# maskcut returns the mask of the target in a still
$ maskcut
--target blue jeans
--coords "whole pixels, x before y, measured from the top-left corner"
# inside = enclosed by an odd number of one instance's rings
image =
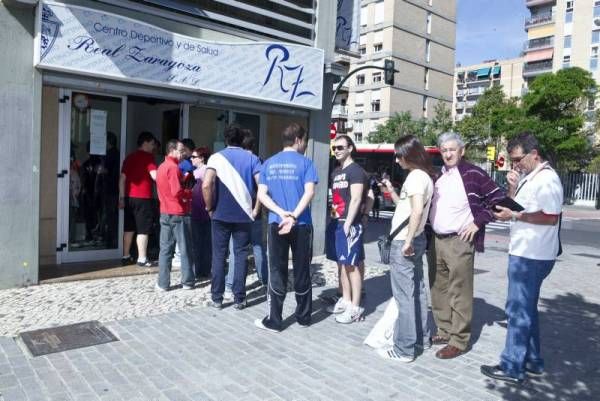
[[[508,274],[508,292],[506,306],[506,314],[508,318],[507,334],[505,347],[501,355],[500,366],[505,373],[513,377],[524,378],[525,374],[525,365],[529,369],[536,371],[543,371],[544,366],[540,351],[538,312],[537,306],[542,282],[550,274],[556,260],[535,260],[517,256],[509,255]]]
[[[258,219],[251,223],[250,243],[252,246],[255,266],[258,278],[264,286],[268,284],[268,265],[267,261],[266,248],[263,244],[263,233],[262,220]],[[235,271],[235,267],[234,258],[230,256],[234,253],[234,249],[233,238],[229,245],[229,251],[230,257],[229,259],[228,273],[226,277],[226,288],[230,289],[232,288]]]
[[[401,251],[404,241],[392,241],[390,253],[390,276],[393,295],[398,307],[398,315],[394,329],[394,350],[399,354],[410,357],[415,357],[415,346],[423,346],[425,342],[429,343],[430,331],[428,324],[428,298],[424,282],[423,267],[423,256],[427,243],[424,232],[413,239],[414,256],[404,256]]]
[[[194,286],[195,278],[192,266],[192,247],[191,220],[190,216],[185,216],[162,214],[160,216],[160,237],[159,268],[158,285],[162,288],[166,289],[170,287],[170,279],[171,265],[176,243],[179,245],[181,257],[181,283],[184,285]]]
[[[211,290],[212,300],[216,302],[222,302],[225,288],[225,264],[230,240],[233,238],[234,249],[233,256],[235,265],[232,286],[235,302],[240,303],[244,301],[246,296],[245,285],[247,270],[247,264],[248,248],[251,230],[251,223],[233,223],[216,220],[212,220],[212,258],[211,281]]]
[[[211,221],[192,220],[193,258],[195,275],[198,280],[201,277],[209,277],[211,272],[212,249],[211,244]]]

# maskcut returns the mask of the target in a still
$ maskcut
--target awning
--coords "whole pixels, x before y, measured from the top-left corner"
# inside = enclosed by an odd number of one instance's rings
[[[530,52],[528,52],[525,56],[525,61],[527,62],[531,62],[545,60],[554,58],[553,57],[553,48],[549,48],[551,49],[546,49]]]
[[[501,70],[501,67],[499,66],[494,66],[492,70],[492,75],[496,75],[500,74]]]
[[[484,68],[482,68],[477,70],[477,78],[489,76],[490,72],[490,68],[488,67]]]

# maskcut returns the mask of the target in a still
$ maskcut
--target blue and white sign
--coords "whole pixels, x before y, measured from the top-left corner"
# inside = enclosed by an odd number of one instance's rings
[[[360,0],[337,0],[336,36],[335,48],[358,53],[360,30]]]
[[[323,50],[310,47],[284,43],[251,42],[247,43],[224,43],[205,41],[169,32],[145,23],[102,11],[76,6],[47,2],[42,5],[37,66],[41,68],[116,79],[132,82],[182,88],[204,92],[258,100],[314,109],[321,109],[323,81]]]

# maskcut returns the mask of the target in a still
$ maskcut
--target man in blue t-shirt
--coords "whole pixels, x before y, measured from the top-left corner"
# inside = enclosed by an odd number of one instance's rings
[[[212,220],[212,255],[211,286],[212,306],[221,309],[225,287],[225,261],[228,250],[229,241],[233,236],[234,246],[235,272],[232,289],[234,297],[234,308],[243,309],[246,305],[246,297],[245,284],[248,265],[247,261],[248,247],[251,231],[251,224],[256,217],[256,212],[253,207],[256,196],[255,186],[258,182],[258,175],[261,165],[260,160],[256,156],[240,147],[244,138],[244,131],[238,125],[230,125],[225,129],[224,136],[227,147],[221,151],[214,154],[209,158],[202,186],[203,196],[207,210]]]
[[[263,164],[259,179],[258,199],[269,211],[268,245],[269,269],[268,296],[269,313],[265,318],[256,320],[255,325],[262,329],[277,332],[282,329],[282,310],[287,290],[288,272],[288,258],[290,246],[293,254],[294,288],[297,303],[296,312],[296,320],[303,327],[310,325],[312,310],[312,293],[310,273],[310,262],[312,255],[312,222],[309,204],[314,195],[318,177],[312,161],[303,156],[307,143],[307,134],[304,128],[293,122],[282,131],[283,150],[270,158]]]

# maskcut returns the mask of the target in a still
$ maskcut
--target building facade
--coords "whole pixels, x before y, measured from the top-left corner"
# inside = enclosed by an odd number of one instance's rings
[[[523,76],[523,57],[501,60],[493,60],[474,65],[466,66],[460,66],[456,68],[454,82],[454,94],[452,111],[454,121],[459,121],[471,114],[472,109],[486,89],[494,86],[501,85],[506,96],[510,98],[517,97],[521,97],[525,88]]]
[[[452,104],[455,50],[456,14],[456,0],[361,0],[360,23],[359,57],[348,57],[349,70],[368,65],[382,67],[386,58],[394,61],[396,70],[394,86],[384,84],[384,72],[376,69],[367,69],[359,72],[347,81],[334,106],[333,120],[338,126],[338,132],[348,133],[357,143],[368,142],[368,135],[397,112],[409,111],[414,119],[431,118],[436,103],[443,102],[450,108]]]
[[[546,72],[555,72],[563,68],[574,67],[579,67],[591,72],[596,81],[600,83],[599,57],[600,47],[600,1],[596,0],[526,0],[526,5],[532,15],[525,21],[525,29],[528,35],[528,39],[524,46],[525,62],[523,69],[523,77],[527,83],[540,74]],[[596,105],[590,101],[586,111],[588,118],[587,125],[591,127]],[[591,138],[596,145],[600,145],[600,136],[597,132],[595,137]]]
[[[265,1],[255,5],[237,1],[227,2],[104,0],[64,0],[60,1],[2,0],[0,4],[1,45],[0,76],[0,122],[5,156],[1,159],[0,214],[3,223],[0,227],[0,288],[36,284],[45,269],[57,269],[62,263],[118,260],[122,254],[123,212],[117,209],[113,198],[120,165],[127,154],[136,149],[136,138],[141,131],[151,131],[163,145],[171,138],[190,138],[216,152],[224,147],[223,130],[228,123],[237,123],[252,130],[258,140],[256,151],[264,159],[280,149],[280,130],[290,122],[298,122],[311,132],[308,153],[319,171],[326,171],[329,160],[330,99],[335,75],[344,70],[335,63],[336,3],[307,0]],[[323,253],[327,190],[326,185],[320,185],[313,203],[315,254]]]

